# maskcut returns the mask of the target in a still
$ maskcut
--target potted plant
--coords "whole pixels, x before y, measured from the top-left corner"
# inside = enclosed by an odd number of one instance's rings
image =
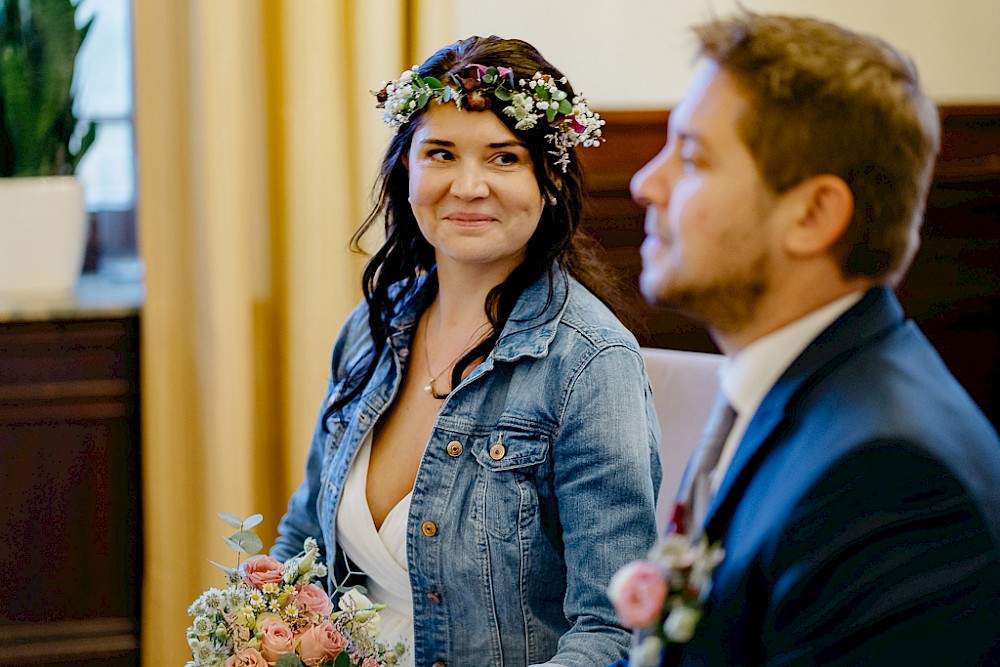
[[[79,123],[73,111],[73,79],[76,57],[93,20],[78,28],[76,24],[76,7],[71,0],[0,0],[0,293],[72,291],[81,270],[87,228],[82,188],[73,174],[79,162],[97,136],[93,123]]]

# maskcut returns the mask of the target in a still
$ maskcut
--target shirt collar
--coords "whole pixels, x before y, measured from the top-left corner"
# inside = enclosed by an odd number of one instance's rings
[[[780,329],[757,340],[736,355],[725,360],[719,370],[720,387],[739,416],[745,419],[752,416],[775,383],[812,341],[840,316],[861,300],[864,292],[858,291],[842,297]]]

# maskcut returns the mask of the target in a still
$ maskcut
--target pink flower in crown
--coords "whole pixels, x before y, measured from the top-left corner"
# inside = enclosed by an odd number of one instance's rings
[[[320,616],[328,616],[333,609],[333,604],[324,590],[320,587],[314,584],[308,584],[296,587],[296,592],[294,602],[301,610],[313,615]]]
[[[261,652],[264,658],[268,663],[273,664],[283,655],[294,651],[295,638],[290,628],[281,620],[270,618],[262,623]]]
[[[281,582],[285,573],[285,567],[283,563],[269,556],[265,556],[257,558],[252,558],[244,563],[244,581],[254,587],[260,589],[266,584],[271,583],[277,584]]]
[[[362,663],[361,667],[380,667],[376,659],[371,657],[366,657]]]
[[[319,665],[328,660],[333,660],[348,647],[348,642],[328,619],[319,624],[311,626],[298,635],[297,640],[298,653],[303,662],[310,667]]]
[[[587,129],[587,127],[578,122],[575,115],[570,114],[565,117],[564,121],[572,130],[578,134],[585,132]]]
[[[663,611],[668,592],[668,585],[662,570],[654,563],[640,559],[626,565],[615,574],[610,582],[608,594],[623,624],[628,628],[635,629],[656,623]]]
[[[246,648],[239,651],[235,654],[227,659],[226,663],[226,667],[268,667],[268,663],[264,658],[256,649],[250,648]]]

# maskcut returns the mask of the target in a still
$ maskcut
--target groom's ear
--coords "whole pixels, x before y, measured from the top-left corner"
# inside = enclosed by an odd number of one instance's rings
[[[784,235],[784,247],[789,254],[796,257],[803,257],[829,252],[845,234],[853,217],[854,209],[854,197],[848,185],[838,176],[823,174],[807,179],[781,196],[792,198],[790,203],[792,215]]]

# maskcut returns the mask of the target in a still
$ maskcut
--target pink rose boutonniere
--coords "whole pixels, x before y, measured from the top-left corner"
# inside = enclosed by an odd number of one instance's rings
[[[345,589],[337,609],[324,589],[312,582],[327,576],[327,566],[317,560],[319,550],[317,540],[306,538],[302,552],[283,563],[269,556],[252,557],[232,569],[215,563],[227,573],[227,588],[210,589],[197,598],[187,610],[194,620],[186,633],[193,660],[186,667],[393,667],[406,649],[400,642],[391,646],[376,637],[379,612],[385,607],[373,603],[354,589]],[[238,552],[253,555],[261,550],[262,542],[251,529],[263,520],[259,514],[244,520],[228,514],[219,516],[238,531],[223,540]]]
[[[623,625],[637,632],[639,639],[630,652],[630,667],[644,667],[658,664],[661,649],[668,643],[684,643],[691,639],[701,618],[703,606],[711,587],[713,571],[724,558],[724,552],[718,544],[710,545],[703,539],[693,543],[684,535],[673,533],[664,537],[651,549],[647,560],[634,561],[620,569],[611,580],[608,593]]]

